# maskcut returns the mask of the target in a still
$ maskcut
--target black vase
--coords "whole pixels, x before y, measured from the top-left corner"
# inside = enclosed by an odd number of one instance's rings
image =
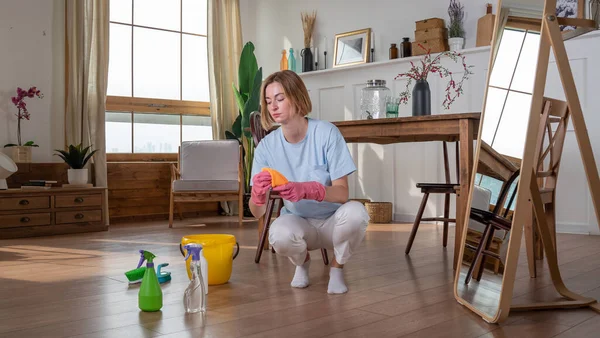
[[[301,50],[302,62],[302,72],[306,72],[311,71],[314,69],[313,54],[310,48],[305,48]]]
[[[413,104],[412,109],[412,116],[422,116],[431,115],[431,95],[429,85],[426,79],[417,80],[412,93],[412,99]]]

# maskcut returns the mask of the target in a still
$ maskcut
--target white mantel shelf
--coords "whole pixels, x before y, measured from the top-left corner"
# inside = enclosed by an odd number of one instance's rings
[[[344,66],[322,70],[313,71],[301,73],[298,73],[299,76],[303,78],[324,74],[328,74],[340,72],[360,69],[372,67],[378,67],[386,65],[400,64],[409,63],[412,61],[417,61],[422,59],[424,55],[414,56],[404,58],[400,58],[389,60],[372,62],[355,65],[348,66]],[[490,46],[485,46],[481,47],[477,47],[466,49],[459,51],[460,54],[469,54],[489,51]],[[433,53],[432,56],[435,56],[441,53]]]
[[[412,61],[417,61],[423,58],[423,54],[419,56],[414,56],[389,60],[379,61],[349,66],[345,66],[301,73],[297,73],[300,77],[305,78],[320,75],[355,70],[372,67],[377,67],[387,65],[409,63]],[[460,50],[460,54],[470,54],[484,52],[489,52],[491,46],[485,46],[481,47],[477,47]],[[594,30],[596,31],[589,32],[569,40],[571,41],[581,40],[596,37],[600,37],[600,30]],[[434,56],[441,53],[434,53]]]

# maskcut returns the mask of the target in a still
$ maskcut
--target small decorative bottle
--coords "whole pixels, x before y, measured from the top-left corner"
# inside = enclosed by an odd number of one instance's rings
[[[286,55],[286,51],[284,48],[282,51],[282,55],[280,63],[280,70],[287,70],[288,68],[288,61]]]
[[[398,58],[398,49],[395,43],[392,43],[390,48],[389,51],[389,60]]]
[[[289,50],[289,54],[288,69],[294,72],[296,72],[296,61],[293,48],[290,48]]]
[[[408,37],[404,37],[403,40],[403,42],[401,44],[401,58],[410,57],[412,53],[412,46],[410,42]]]

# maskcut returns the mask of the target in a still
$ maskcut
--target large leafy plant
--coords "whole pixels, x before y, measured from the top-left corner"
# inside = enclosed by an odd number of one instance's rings
[[[234,122],[230,131],[226,131],[225,135],[227,139],[236,139],[242,144],[244,149],[243,160],[244,164],[245,188],[246,192],[250,191],[250,182],[254,152],[254,145],[250,129],[250,113],[260,110],[260,89],[262,81],[262,67],[259,69],[254,52],[255,48],[252,42],[247,42],[242,51],[238,71],[238,87],[232,84],[233,90],[239,110],[239,114]]]
[[[91,158],[98,150],[94,150],[87,154],[91,147],[91,146],[86,147],[82,149],[82,143],[76,146],[70,145],[68,151],[62,150],[55,150],[59,154],[54,154],[60,157],[68,164],[70,168],[75,169],[83,169],[87,163]]]

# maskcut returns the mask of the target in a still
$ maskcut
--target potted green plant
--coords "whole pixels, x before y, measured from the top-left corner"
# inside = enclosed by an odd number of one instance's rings
[[[84,168],[87,163],[98,150],[91,151],[88,155],[91,146],[83,148],[81,143],[76,146],[69,144],[68,151],[62,150],[55,150],[59,154],[55,154],[63,159],[70,168],[68,171],[68,180],[69,184],[78,185],[88,184],[88,169]]]
[[[26,105],[25,99],[34,97],[43,98],[43,93],[35,87],[31,87],[27,90],[24,90],[18,86],[17,91],[17,96],[11,97],[12,103],[18,108],[17,119],[17,143],[11,143],[4,146],[6,148],[12,148],[12,158],[14,162],[20,162],[22,163],[31,162],[31,147],[37,147],[39,146],[32,141],[22,143],[21,128],[21,120],[30,120],[30,114]]]
[[[244,46],[240,57],[240,61],[238,69],[238,87],[232,84],[233,90],[239,110],[239,114],[234,122],[230,131],[225,131],[225,135],[227,139],[235,139],[242,144],[244,152],[243,157],[244,183],[245,194],[244,205],[244,215],[248,217],[252,217],[248,204],[250,197],[250,183],[254,151],[254,145],[250,128],[250,114],[255,111],[260,111],[260,89],[262,81],[262,67],[259,69],[254,52],[255,48],[252,42],[247,42]]]
[[[450,24],[448,28],[448,37],[449,35],[448,43],[451,51],[458,51],[462,49],[464,45],[464,38],[465,34],[464,27],[464,6],[459,2],[455,0],[450,0],[450,4],[448,8],[448,12],[450,20]]]

